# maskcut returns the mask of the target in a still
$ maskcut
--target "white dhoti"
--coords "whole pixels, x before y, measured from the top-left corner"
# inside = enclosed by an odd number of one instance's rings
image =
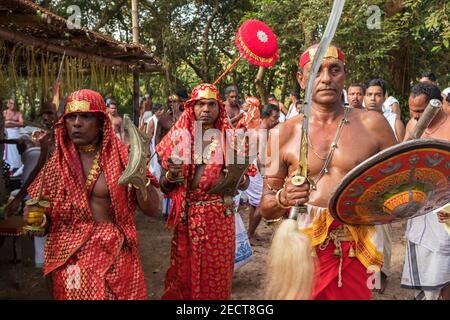
[[[254,177],[250,176],[248,177],[249,179],[249,184],[248,188],[244,191],[242,191],[246,196],[250,205],[257,207],[259,206],[261,200],[263,185],[263,180],[261,175],[258,171]]]
[[[382,232],[383,250],[383,255],[384,259],[383,262],[383,266],[381,270],[386,276],[390,276],[391,264],[392,242],[392,225],[390,224],[385,224],[380,226]]]
[[[22,165],[21,158],[16,145],[14,144],[5,144],[4,152],[4,156],[3,159],[10,165],[10,169],[17,169],[21,167]],[[16,139],[20,137],[20,129],[18,128],[6,128],[7,136],[8,139]]]
[[[445,230],[443,224],[439,223],[436,213],[427,213],[429,214],[414,218],[408,221],[406,236],[408,238],[401,284],[403,288],[415,289],[419,291],[415,299],[437,299],[442,288],[450,284],[450,237]]]

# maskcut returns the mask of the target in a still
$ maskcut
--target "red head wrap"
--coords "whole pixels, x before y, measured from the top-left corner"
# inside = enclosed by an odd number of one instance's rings
[[[97,113],[95,112],[106,113],[106,106],[101,95],[97,92],[92,90],[87,89],[84,89],[71,93],[68,97],[65,105],[64,116],[71,113],[80,112],[90,112]]]
[[[313,47],[303,53],[300,58],[299,65],[301,69],[308,63],[312,61],[317,50],[317,47]],[[338,48],[337,47],[332,45],[328,49],[324,57],[324,59],[329,58],[334,58],[338,59],[344,63],[345,63],[344,56],[343,52]]]

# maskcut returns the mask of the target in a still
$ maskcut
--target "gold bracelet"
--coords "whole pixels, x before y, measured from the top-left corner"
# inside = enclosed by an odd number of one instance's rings
[[[284,217],[279,217],[281,218],[271,219],[264,219],[266,223],[271,224],[281,221],[283,218]]]
[[[273,188],[268,184],[270,183],[266,183],[266,185],[269,190],[270,191],[274,193],[274,194],[278,193],[276,192],[282,189],[282,188],[277,190]]]
[[[247,177],[245,174],[243,177],[244,179],[243,180],[239,185],[239,187],[244,186],[247,181]]]
[[[173,180],[170,178],[169,177],[169,171],[167,171],[165,175],[166,178],[169,183],[176,184],[179,182],[175,180]]]
[[[281,193],[284,188],[283,188],[279,190],[278,190],[275,197],[277,205],[278,206],[284,209],[289,209],[292,207],[290,206],[286,206],[281,203],[280,197]]]
[[[146,188],[150,186],[151,182],[151,180],[148,176],[147,178],[147,182],[145,186]]]

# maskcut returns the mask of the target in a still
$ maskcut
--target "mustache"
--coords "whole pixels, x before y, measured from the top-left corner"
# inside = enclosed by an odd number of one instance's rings
[[[330,85],[325,85],[327,86],[320,87],[319,86],[318,91],[328,90],[332,90],[336,91],[336,88],[335,87]]]

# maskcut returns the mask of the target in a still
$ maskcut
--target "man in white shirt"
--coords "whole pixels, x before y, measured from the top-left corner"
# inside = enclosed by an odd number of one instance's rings
[[[286,115],[285,120],[288,120],[299,114],[296,107],[296,102],[300,99],[300,95],[299,94],[297,91],[292,91],[290,94],[289,98],[291,102],[291,103],[289,106],[288,111]]]

